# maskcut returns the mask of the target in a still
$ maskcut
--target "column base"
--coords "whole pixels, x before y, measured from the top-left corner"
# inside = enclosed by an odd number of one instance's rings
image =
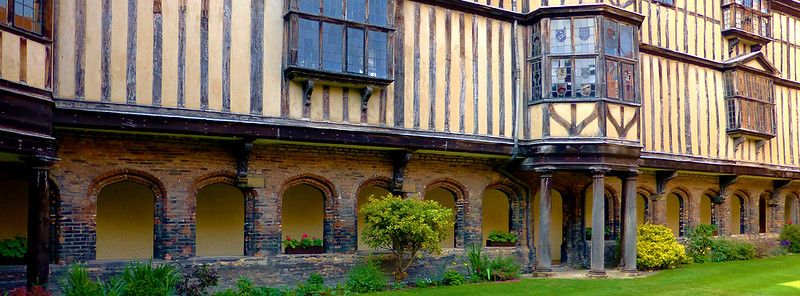
[[[605,270],[590,270],[587,275],[588,278],[607,278],[608,276]]]
[[[639,271],[636,269],[624,269],[621,271],[623,275],[630,277],[635,277],[639,275]]]
[[[550,278],[554,276],[556,274],[551,267],[546,269],[537,269],[532,273],[533,277],[546,278]]]

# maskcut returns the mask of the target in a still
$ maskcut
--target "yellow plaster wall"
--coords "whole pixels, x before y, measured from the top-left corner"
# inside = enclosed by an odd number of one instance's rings
[[[111,26],[112,33],[110,46],[111,50],[109,67],[110,73],[111,101],[117,103],[125,103],[127,99],[126,87],[127,79],[127,26],[128,22],[127,17],[127,12],[128,6],[126,0],[111,0],[112,5],[111,10],[112,19]]]
[[[75,1],[59,1],[58,25],[54,30],[58,30],[58,42],[56,43],[58,56],[55,57],[58,63],[58,72],[54,74],[58,76],[58,82],[57,91],[54,96],[69,98],[74,98],[75,92],[75,84],[74,80],[75,66],[75,14]],[[7,33],[2,33],[4,40]]]
[[[2,39],[2,67],[0,67],[0,71],[2,71],[2,78],[11,81],[19,82],[20,78],[20,37],[10,33],[3,32]]]
[[[667,221],[666,225],[673,233],[677,237],[679,236],[680,216],[680,210],[679,197],[673,193],[669,193],[666,198],[666,217]]]
[[[364,228],[364,215],[360,211],[361,207],[369,202],[369,197],[373,195],[376,199],[387,195],[391,193],[383,187],[375,186],[369,186],[359,191],[357,198],[357,226],[358,243],[357,250],[372,250],[374,249],[365,244],[361,236],[361,232]]]
[[[485,244],[487,238],[492,231],[501,231],[506,232],[510,231],[509,220],[509,197],[504,193],[498,190],[495,189],[486,191],[484,194],[482,202],[482,230],[483,238],[482,243]]]
[[[635,225],[643,225],[645,221],[645,204],[647,201],[647,197],[641,195],[637,195],[636,199],[637,205],[637,218],[636,220],[637,224]]]
[[[282,63],[281,59],[275,57],[283,56],[283,51],[278,40],[282,40],[283,36],[283,3],[280,1],[264,1],[265,11],[264,17],[263,60],[263,114],[267,116],[279,116],[281,96],[279,94],[281,88],[282,74]]]
[[[731,226],[729,230],[731,234],[741,234],[740,229],[741,231],[741,223],[740,216],[741,218],[742,205],[740,202],[738,197],[735,196],[730,198],[731,208],[730,212],[730,216]]]
[[[704,194],[701,198],[700,201],[700,223],[710,225],[712,221],[711,220],[711,201],[709,196]]]
[[[85,70],[84,89],[85,99],[89,101],[101,101],[101,88],[102,84],[101,67],[102,37],[102,5],[86,5],[86,27],[84,43],[86,61]],[[61,37],[59,34],[59,44]],[[63,64],[60,62],[59,67]]]
[[[441,206],[453,210],[453,214],[452,219],[454,219],[456,214],[455,211],[455,196],[449,191],[445,189],[441,188],[435,188],[426,192],[424,200],[431,200],[437,202]],[[440,248],[452,248],[455,246],[454,235],[454,228],[452,227],[448,231],[448,236],[440,244]]]
[[[27,64],[27,84],[33,87],[42,89],[45,88],[46,80],[46,76],[50,73],[46,73],[47,67],[43,66],[47,61],[46,47],[42,44],[31,40],[27,40],[27,61],[21,61]]]
[[[0,181],[0,210],[0,216],[3,220],[3,223],[0,223],[0,240],[12,238],[17,235],[27,237],[28,197],[28,182],[13,179],[9,180],[4,180]]]
[[[554,263],[559,263],[561,256],[561,246],[563,239],[563,201],[560,192],[553,190],[551,192],[551,213],[550,236],[551,258]],[[539,236],[540,199],[540,194],[538,190],[531,204],[533,215],[534,231],[533,235],[534,239],[534,246],[538,246]]]
[[[97,240],[96,259],[148,259],[153,257],[154,194],[151,189],[141,184],[129,181],[124,181],[108,185],[101,189],[97,197],[96,220],[97,224],[96,233]]]
[[[204,187],[198,191],[196,202],[196,255],[205,256],[243,255],[244,245],[244,217],[245,211],[244,196],[239,188],[226,184],[213,184]]]
[[[137,38],[137,47],[135,67],[136,67],[136,98],[137,104],[144,105],[152,105],[153,69],[153,40],[154,30],[153,21],[154,1],[137,1],[137,26],[136,30]],[[87,60],[97,57],[87,56]],[[92,6],[91,4],[86,6]]]
[[[179,5],[179,1],[162,1],[162,36],[163,40],[162,45],[162,106],[171,107],[177,106],[177,91],[178,87],[177,83],[178,63],[178,41]]]
[[[286,190],[282,198],[281,223],[283,238],[284,240],[288,236],[294,239],[300,240],[303,234],[308,234],[309,238],[315,237],[319,238],[323,238],[324,209],[324,197],[322,192],[314,187],[306,184],[300,184],[292,187]]]

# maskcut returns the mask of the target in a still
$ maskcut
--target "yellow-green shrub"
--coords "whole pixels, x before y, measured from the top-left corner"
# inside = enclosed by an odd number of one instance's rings
[[[669,228],[660,225],[644,224],[637,229],[637,267],[641,269],[657,269],[674,268],[678,265],[687,262],[684,246],[678,243]]]

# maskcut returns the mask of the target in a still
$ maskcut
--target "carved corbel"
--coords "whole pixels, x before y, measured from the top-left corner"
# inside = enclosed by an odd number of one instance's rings
[[[739,38],[733,38],[729,40],[729,54],[733,53],[734,49],[735,49],[736,45],[738,45],[740,41]]]
[[[411,150],[404,150],[400,151],[392,152],[393,169],[393,175],[392,182],[389,189],[393,194],[399,195],[402,191],[404,179],[404,171],[407,165],[411,160],[413,155]]]
[[[311,104],[311,94],[312,94],[315,83],[313,79],[310,79],[303,83],[303,101],[305,106],[310,106]]]
[[[656,171],[656,192],[649,198],[653,201],[657,200],[663,197],[666,192],[666,185],[668,181],[674,179],[677,175],[677,171]]]
[[[757,156],[761,151],[761,148],[766,144],[766,140],[764,140],[762,139],[755,142],[755,151]]]
[[[738,175],[720,175],[719,178],[719,194],[714,198],[713,202],[719,204],[724,202],[728,195],[727,190],[729,186],[739,181]]]
[[[781,191],[786,188],[790,184],[791,180],[773,180],[773,190],[771,196],[771,197],[768,202],[768,205],[773,206],[777,206],[779,203],[779,199]]]
[[[367,109],[368,102],[373,92],[373,88],[371,86],[367,86],[362,90],[361,95],[361,105],[362,111],[366,111]]]
[[[248,176],[249,160],[251,153],[253,149],[253,144],[252,140],[244,140],[237,143],[235,154],[236,159],[237,163],[236,179],[236,185],[241,188],[246,188],[248,184]]]
[[[738,151],[739,147],[746,141],[746,138],[744,136],[740,136],[733,139],[734,141],[733,145],[734,149],[734,152]]]

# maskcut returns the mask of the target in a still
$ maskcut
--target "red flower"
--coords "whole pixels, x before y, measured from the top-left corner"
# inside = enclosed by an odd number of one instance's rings
[[[286,236],[286,240],[289,241],[292,239],[288,236]]]
[[[307,234],[303,234],[302,237],[302,238],[306,238],[309,236]]]
[[[788,224],[791,225],[792,225],[792,221],[788,221]]]

